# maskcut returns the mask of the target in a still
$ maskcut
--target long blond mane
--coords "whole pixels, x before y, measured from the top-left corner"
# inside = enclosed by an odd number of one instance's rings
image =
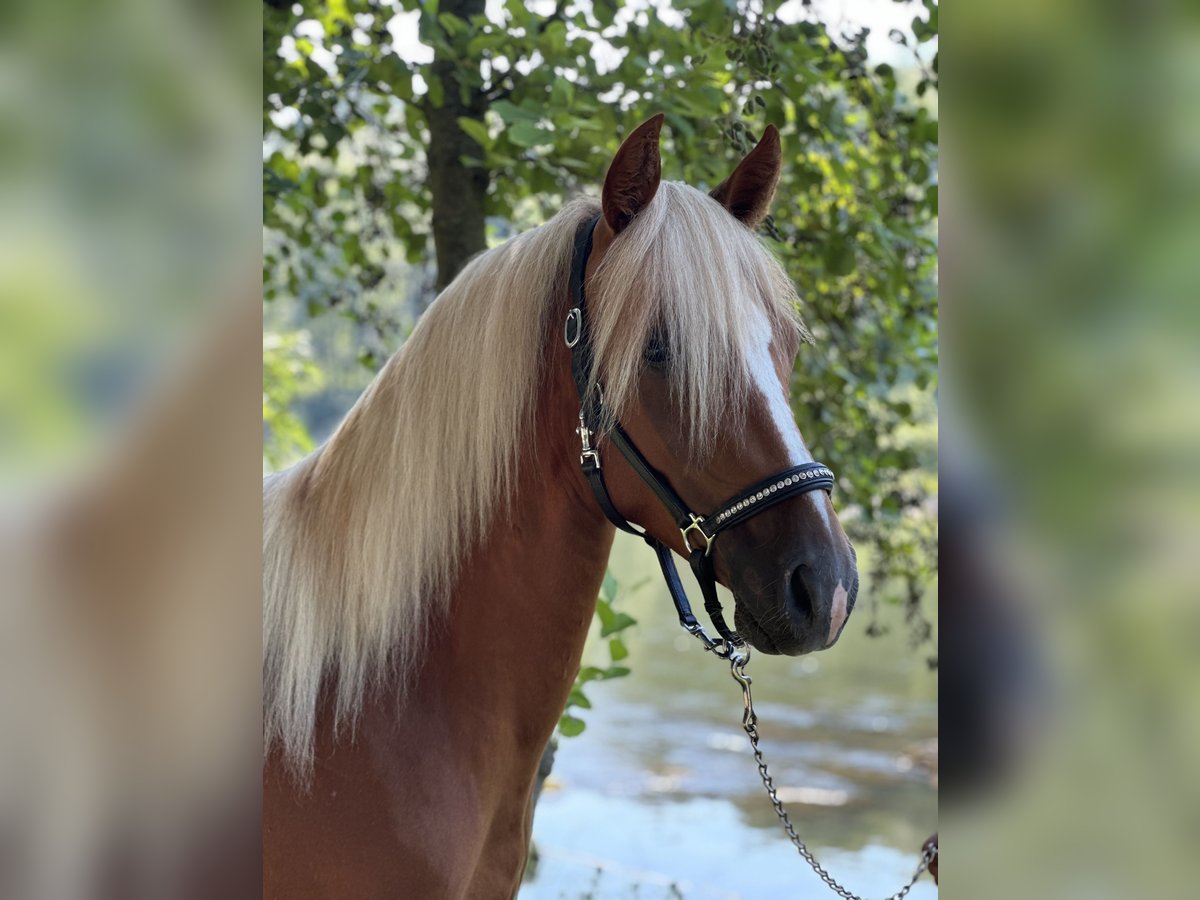
[[[524,445],[528,447],[544,376],[545,342],[559,331],[547,319],[566,295],[573,236],[599,209],[593,201],[577,199],[546,224],[474,259],[430,307],[405,345],[389,360],[327,443],[288,471],[267,478],[264,488],[264,721],[268,748],[277,742],[300,771],[310,766],[319,690],[328,676],[336,691],[336,725],[352,724],[367,689],[383,671],[395,671],[402,685],[432,621],[444,609],[465,554],[512,499]],[[748,392],[751,380],[747,349],[762,327],[799,329],[794,289],[779,265],[754,235],[705,194],[681,184],[663,182],[653,202],[612,243],[589,290],[596,361],[610,411],[619,415],[635,398],[646,341],[656,333],[671,346],[671,386],[695,438],[710,434]]]

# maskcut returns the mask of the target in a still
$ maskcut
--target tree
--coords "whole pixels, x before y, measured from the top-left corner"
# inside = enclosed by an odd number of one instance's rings
[[[837,34],[805,10],[805,18],[784,21],[777,1],[692,0],[634,10],[609,0],[586,3],[505,1],[498,21],[486,16],[483,0],[268,0],[264,13],[264,161],[265,281],[268,297],[306,297],[310,316],[337,309],[384,333],[391,318],[373,295],[386,281],[389,260],[401,251],[413,265],[435,256],[437,288],[443,286],[487,243],[488,227],[518,229],[545,219],[571,194],[600,184],[605,165],[625,132],[655,112],[665,111],[664,175],[707,188],[720,182],[769,121],[784,131],[785,174],[766,234],[799,287],[818,348],[799,357],[793,393],[802,430],[819,440],[819,453],[839,471],[841,503],[857,510],[845,524],[870,561],[875,591],[904,604],[918,640],[930,634],[922,608],[936,574],[936,527],[928,501],[936,485],[935,404],[937,354],[936,259],[937,53],[914,52],[908,70],[868,63],[865,31]],[[937,3],[923,0],[907,33],[892,36],[918,52],[937,36]],[[428,55],[415,63],[396,54],[396,40],[415,25]]]

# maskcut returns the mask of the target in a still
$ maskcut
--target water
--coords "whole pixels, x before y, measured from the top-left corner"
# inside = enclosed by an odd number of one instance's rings
[[[580,737],[561,740],[554,771],[536,812],[533,835],[541,860],[519,895],[522,900],[686,898],[690,900],[833,897],[785,839],[763,790],[741,724],[741,695],[725,664],[709,656],[679,628],[652,555],[640,542],[622,538],[613,552],[613,569],[624,586],[617,605],[640,621],[628,634],[630,677],[588,686],[594,709],[581,711],[588,728]],[[910,878],[923,840],[936,829],[937,799],[928,764],[928,742],[937,735],[936,676],[900,633],[884,638],[866,638],[861,619],[852,619],[839,643],[830,651],[797,659],[754,655],[750,665],[764,753],[799,832],[823,864],[852,891],[871,897],[888,896]],[[926,875],[909,896],[917,900],[936,897],[936,889]],[[594,634],[584,661],[606,663],[603,648]]]

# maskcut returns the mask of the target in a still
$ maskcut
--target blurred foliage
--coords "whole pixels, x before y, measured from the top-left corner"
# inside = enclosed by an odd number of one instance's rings
[[[246,80],[244,34],[256,34],[257,9],[231,4],[148,3],[126,0],[99,6],[69,2],[0,5],[0,490],[31,491],[83,464],[125,426],[147,394],[162,381],[160,366],[178,360],[177,342],[187,342],[204,329],[207,316],[229,296],[249,293],[258,265],[254,159],[246,157],[260,102],[256,80]]]
[[[941,704],[944,744],[961,747],[973,719],[987,715],[1003,730],[1008,758],[970,773],[992,789],[969,804],[942,804],[943,830],[956,835],[954,870],[972,898],[1190,896],[1200,878],[1200,767],[1200,602],[1200,352],[1200,265],[1200,9],[1194,2],[1105,7],[1079,2],[1017,4],[994,1],[962,5],[955,24],[958,98],[954,113],[954,236],[946,288],[954,314],[946,366],[954,385],[942,452],[947,509],[964,509],[979,535],[978,547],[946,547],[947,572],[977,570],[996,596],[956,592],[943,644],[974,649],[946,661],[943,682],[976,688]],[[1028,638],[1015,660],[993,611],[999,600]]]
[[[279,469],[288,460],[308,453],[315,448],[306,425],[292,408],[298,397],[314,392],[322,386],[323,378],[320,369],[313,359],[306,335],[302,332],[264,334],[262,359],[263,373],[263,421],[268,439],[264,441],[264,457],[270,468]]]
[[[596,190],[623,133],[658,110],[667,113],[663,144],[664,176],[707,188],[720,183],[769,122],[783,130],[784,169],[774,213],[763,230],[804,297],[803,313],[818,342],[798,358],[793,393],[798,421],[817,455],[837,469],[845,525],[869,562],[870,600],[903,603],[917,641],[931,634],[923,603],[933,601],[936,578],[936,452],[937,326],[937,2],[912,3],[912,28],[890,35],[908,64],[869,61],[866,29],[837,29],[819,20],[807,3],[691,1],[630,7],[608,0],[593,3],[505,2],[460,19],[437,0],[268,3],[264,11],[264,279],[268,299],[302,300],[309,317],[336,309],[361,323],[364,347],[395,346],[401,328],[384,321],[390,268],[400,256],[415,266],[433,258],[426,154],[430,112],[446,103],[447,85],[434,74],[434,58],[456,60],[457,89],[482,111],[458,120],[479,150],[459,162],[489,172],[486,210],[493,239],[544,221],[573,193]],[[425,55],[395,51],[416,28]],[[377,365],[379,354],[368,348],[362,362]]]
[[[45,256],[0,261],[0,486],[7,488],[58,462],[87,435],[87,411],[72,380],[83,352],[97,328],[96,316],[78,299],[84,292],[57,273],[34,272]]]

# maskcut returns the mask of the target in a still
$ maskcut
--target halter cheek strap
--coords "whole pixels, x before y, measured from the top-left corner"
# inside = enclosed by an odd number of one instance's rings
[[[571,352],[572,375],[580,398],[578,433],[581,441],[580,467],[603,513],[618,529],[641,537],[654,550],[683,628],[701,639],[708,649],[727,655],[743,641],[726,624],[718,598],[711,553],[716,537],[723,531],[784,500],[819,488],[831,493],[835,478],[830,468],[815,462],[795,466],[770,476],[721,504],[716,512],[706,517],[695,514],[674,489],[667,478],[650,464],[618,422],[612,419],[606,436],[672,516],[690,553],[689,561],[703,593],[705,610],[726,647],[708,637],[692,612],[670,548],[643,529],[634,526],[617,510],[605,483],[596,437],[604,422],[603,391],[593,374],[593,355],[584,287],[584,274],[598,216],[577,232],[570,275],[570,287],[573,304],[564,324],[564,339]]]

